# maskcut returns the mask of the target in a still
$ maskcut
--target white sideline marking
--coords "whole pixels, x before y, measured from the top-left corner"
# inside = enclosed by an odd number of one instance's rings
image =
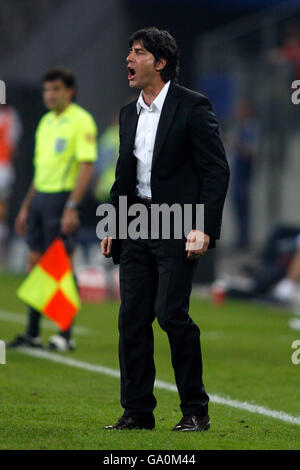
[[[26,325],[27,321],[27,315],[25,314],[14,312],[2,310],[0,310],[0,320],[2,320],[8,322],[22,325]],[[43,328],[46,330],[57,331],[58,327],[56,325],[45,318],[43,318]],[[91,331],[91,330],[87,328],[82,326],[78,326],[74,325],[74,330],[73,328],[74,333],[78,334],[79,335],[88,335]]]
[[[64,357],[58,354],[40,350],[34,350],[27,348],[18,348],[16,350],[28,355],[67,365],[73,367],[107,375],[113,377],[120,378],[120,372],[110,368],[73,359],[68,357]],[[300,417],[295,417],[284,412],[269,409],[262,406],[256,405],[227,398],[212,394],[210,397],[211,402],[224,405],[269,417],[293,424],[300,425]],[[174,392],[177,392],[177,386],[173,384],[158,380],[155,381],[154,387]]]
[[[207,332],[202,332],[201,334],[204,339],[204,340],[209,339],[220,339],[225,336],[223,332],[215,331],[205,331]]]

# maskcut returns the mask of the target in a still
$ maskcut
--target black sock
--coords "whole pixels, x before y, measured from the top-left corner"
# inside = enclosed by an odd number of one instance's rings
[[[30,336],[34,338],[39,336],[39,326],[41,315],[38,311],[31,307],[28,307],[28,325],[26,333]]]

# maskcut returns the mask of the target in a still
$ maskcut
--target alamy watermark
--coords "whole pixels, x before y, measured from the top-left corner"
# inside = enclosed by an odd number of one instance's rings
[[[185,204],[173,203],[173,205],[152,203],[150,209],[143,203],[135,203],[127,206],[127,196],[119,196],[118,212],[113,204],[108,203],[100,204],[97,208],[96,215],[102,217],[96,227],[97,238],[102,239],[108,236],[114,239],[125,239],[129,238],[135,240],[140,238],[145,239],[149,238],[154,239],[182,239],[183,235],[187,238],[189,234],[192,230],[197,230],[204,233],[204,204]],[[192,249],[201,249],[203,245],[203,239],[200,246]],[[150,225],[151,227],[149,231],[149,210],[150,210]],[[132,218],[128,225],[128,217]]]
[[[292,342],[291,348],[296,350],[292,353],[291,360],[294,365],[296,365],[300,364],[300,340],[296,340]]]
[[[0,80],[0,104],[6,104],[6,86],[4,81]]]
[[[2,364],[6,364],[6,349],[5,342],[2,340],[0,340],[0,365]]]

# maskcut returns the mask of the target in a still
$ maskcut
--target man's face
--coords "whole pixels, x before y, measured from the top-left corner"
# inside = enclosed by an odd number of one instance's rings
[[[68,88],[61,79],[51,81],[47,81],[43,83],[43,97],[44,103],[47,109],[51,110],[62,109],[68,105],[71,102],[74,91],[72,88]]]
[[[151,84],[157,75],[157,67],[158,63],[155,62],[155,57],[148,51],[144,47],[142,41],[135,41],[129,51],[127,58],[127,63],[129,86],[132,88],[142,88],[142,89]]]

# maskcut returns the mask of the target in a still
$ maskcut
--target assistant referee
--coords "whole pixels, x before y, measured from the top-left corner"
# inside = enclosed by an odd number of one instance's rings
[[[16,218],[15,226],[16,232],[20,235],[25,235],[29,246],[29,257],[28,270],[30,271],[56,237],[62,236],[72,267],[75,244],[76,232],[79,225],[78,206],[82,199],[91,178],[93,162],[97,159],[96,139],[97,135],[97,128],[94,120],[90,113],[74,102],[76,91],[76,82],[73,73],[68,69],[60,67],[48,71],[42,78],[44,104],[49,111],[41,119],[37,128],[35,137],[34,170],[33,181]],[[33,347],[43,347],[39,334],[40,313],[29,306],[28,324],[25,334],[19,335],[10,343],[10,347],[26,346]],[[71,337],[71,329],[50,337],[49,348],[64,351],[73,349],[75,344]]]

